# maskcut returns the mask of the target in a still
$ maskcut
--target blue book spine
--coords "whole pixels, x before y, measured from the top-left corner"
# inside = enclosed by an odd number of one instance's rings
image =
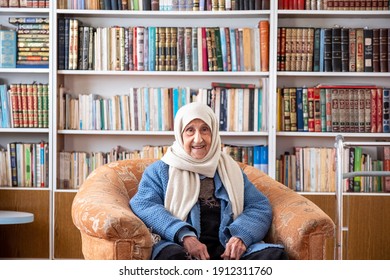
[[[227,53],[226,39],[225,34],[225,29],[224,27],[220,27],[220,35],[221,47],[222,57],[223,67],[223,71],[228,71]]]
[[[268,146],[261,146],[260,149],[260,170],[267,174],[268,174]]]
[[[264,112],[264,108],[265,108],[262,103],[263,99],[262,101],[263,95],[262,88],[257,88],[258,92],[258,126],[258,130],[256,131],[263,131],[262,120],[263,122],[263,114],[266,114],[266,112]]]
[[[227,89],[221,88],[220,97],[220,127],[220,131],[226,131],[227,129],[227,116],[226,118],[227,110]]]
[[[118,10],[118,5],[117,0],[111,0],[111,9],[114,10]]]
[[[257,145],[255,146],[254,147],[254,153],[253,166],[258,169],[261,170],[260,159],[261,150],[261,146]]]
[[[199,28],[196,27],[192,28],[192,69],[193,71],[197,71],[199,70],[199,66],[198,61],[199,60],[198,55],[199,42],[198,41],[198,29]]]
[[[0,30],[0,68],[15,68],[16,66],[17,46],[16,42],[17,40],[17,36],[16,31],[10,30]]]
[[[304,130],[303,111],[303,89],[302,87],[298,87],[297,89],[296,87],[296,92],[297,112],[297,130],[301,132],[305,131]]]
[[[183,106],[187,104],[187,95],[186,88],[181,88],[181,100],[180,107]]]
[[[156,42],[155,44],[156,38],[156,27],[149,27],[149,54],[149,71],[155,71],[155,65],[156,47]]]
[[[319,62],[319,72],[324,72],[324,56],[325,52],[324,47],[325,42],[324,39],[324,32],[325,32],[324,28],[321,28],[320,33],[320,45]]]
[[[143,52],[144,58],[143,56],[144,66],[144,71],[149,71],[149,27],[145,27],[144,30],[144,47]]]
[[[174,112],[173,116],[174,118],[179,108],[179,91],[178,93],[179,89],[177,88],[173,88],[173,114]]]
[[[7,85],[1,85],[0,91],[0,99],[1,103],[0,107],[1,111],[1,119],[2,117],[1,123],[1,127],[6,128],[7,128],[11,127],[10,118],[10,114],[8,98],[7,89]]]
[[[231,57],[232,71],[237,71],[237,64],[236,49],[236,39],[235,32],[234,28],[230,28],[230,41]]]

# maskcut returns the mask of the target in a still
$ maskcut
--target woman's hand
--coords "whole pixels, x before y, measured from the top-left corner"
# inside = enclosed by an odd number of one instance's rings
[[[202,260],[206,260],[210,259],[210,257],[208,253],[206,245],[200,242],[196,237],[192,236],[185,236],[183,240],[183,245],[184,247],[191,256],[197,259]]]
[[[243,254],[246,250],[246,246],[240,238],[236,237],[231,237],[226,245],[226,247],[224,252],[221,256],[222,259],[227,260],[239,260]]]

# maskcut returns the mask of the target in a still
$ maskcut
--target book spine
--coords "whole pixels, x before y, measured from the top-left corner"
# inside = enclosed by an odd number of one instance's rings
[[[363,30],[364,42],[364,72],[373,72],[373,30],[371,29],[366,28]]]
[[[348,28],[342,28],[341,31],[341,71],[344,72],[348,72],[349,70],[349,56],[350,58],[349,51],[349,47],[350,49],[349,42],[349,33],[350,33]]]
[[[380,72],[388,72],[388,64],[390,64],[390,61],[388,55],[388,33],[390,29],[388,28],[380,28],[379,31],[379,56]]]
[[[361,28],[357,28],[356,31],[356,72],[364,72],[365,65],[364,62],[364,38],[363,29]]]
[[[377,93],[376,103],[377,105],[377,131],[378,133],[382,133],[383,131],[383,90],[382,88],[378,88]]]
[[[17,52],[17,35],[15,31],[9,30],[0,30],[0,68],[16,68]]]
[[[383,133],[390,133],[390,91],[389,93],[390,89],[388,88],[384,88],[383,91],[383,127]]]
[[[269,22],[267,21],[261,21],[259,22],[260,42],[260,53],[261,71],[265,72],[270,70],[269,69]]]
[[[324,48],[324,59],[323,57],[324,71],[327,72],[331,72],[332,70],[332,29],[330,28],[324,28],[324,36],[323,34],[324,42],[323,44]]]
[[[335,72],[341,72],[342,70],[342,58],[341,39],[341,28],[335,27],[336,28],[332,28],[331,40],[332,44],[331,48],[332,48],[331,54],[332,66],[332,71]]]

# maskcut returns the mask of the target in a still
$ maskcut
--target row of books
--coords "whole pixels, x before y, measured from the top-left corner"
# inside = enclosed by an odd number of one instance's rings
[[[360,86],[321,85],[314,87],[286,87],[277,89],[278,119],[278,131],[317,132],[343,132],[366,133],[390,133],[390,89],[372,86]]]
[[[77,9],[100,10],[121,10],[144,11],[215,11],[238,10],[270,10],[270,0],[123,0],[81,0],[77,1],[67,0],[59,0],[59,9]]]
[[[59,153],[59,162],[60,166],[59,173],[59,189],[78,189],[92,171],[101,166],[108,163],[120,160],[129,159],[147,158],[160,159],[166,153],[168,146],[154,146],[146,145],[140,150],[127,150],[120,146],[115,147],[109,152],[71,152],[63,151]],[[235,146],[222,144],[222,149],[226,152],[232,155],[233,158],[241,162],[243,162],[267,173],[268,169],[268,146],[261,145],[251,146]]]
[[[235,160],[238,162],[242,162],[251,166],[253,166],[267,174],[268,174],[268,145],[256,145],[252,146],[244,145],[238,145],[224,144],[222,148],[223,151],[231,156]]]
[[[373,152],[358,146],[356,147],[350,147],[344,148],[343,159],[343,173],[366,171],[390,171],[390,146],[386,146],[378,147],[376,151],[376,156]],[[343,191],[348,192],[390,192],[390,176],[355,176],[357,177],[347,178],[342,182],[344,187]]]
[[[30,84],[20,84],[0,85],[0,127],[5,128],[48,128],[49,122],[49,101],[48,84],[36,83]]]
[[[276,160],[276,180],[287,186],[294,191],[303,192],[335,192],[335,148],[317,147],[294,147],[293,153],[286,152]]]
[[[50,0],[0,0],[0,8],[49,8],[50,2]]]
[[[253,88],[230,88],[216,87],[205,89],[192,89],[188,87],[180,88],[130,88],[128,94],[119,95],[103,98],[95,94],[81,94],[76,97],[61,87],[60,92],[61,98],[59,102],[59,129],[102,130],[153,131],[172,131],[174,116],[180,107],[190,102],[201,102],[211,107],[215,113],[219,122],[221,131],[267,131],[267,107],[266,94],[262,87]]]
[[[17,44],[16,55],[16,68],[49,68],[49,19],[47,18],[23,17],[25,18],[17,17],[11,17],[8,22],[17,26],[17,39],[16,46]]]
[[[58,66],[60,70],[85,70],[146,71],[268,71],[269,63],[269,21],[259,21],[259,28],[199,27],[113,27],[107,28],[84,26],[78,19],[60,18],[58,24]]]
[[[165,152],[166,152],[167,146],[151,146],[147,145],[141,150],[136,150],[130,151],[118,146],[114,148],[109,152],[69,152],[63,151],[59,153],[59,189],[78,189],[92,171],[105,164],[120,160],[128,159],[147,158],[151,158],[160,159]]]
[[[39,143],[22,143],[14,142],[7,144],[7,148],[0,149],[0,186],[25,187],[48,187],[49,163],[48,143],[42,141]]]
[[[293,10],[389,10],[389,0],[278,0],[278,9]]]
[[[347,28],[336,26],[329,28],[313,28],[299,27],[295,28],[283,27],[278,28],[277,71],[284,71],[345,72],[389,72],[390,66],[390,28]]]

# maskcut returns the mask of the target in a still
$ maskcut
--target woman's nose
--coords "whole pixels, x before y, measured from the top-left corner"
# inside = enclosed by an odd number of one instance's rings
[[[199,143],[202,142],[202,136],[200,132],[201,131],[196,131],[194,137],[194,141],[195,143]]]

